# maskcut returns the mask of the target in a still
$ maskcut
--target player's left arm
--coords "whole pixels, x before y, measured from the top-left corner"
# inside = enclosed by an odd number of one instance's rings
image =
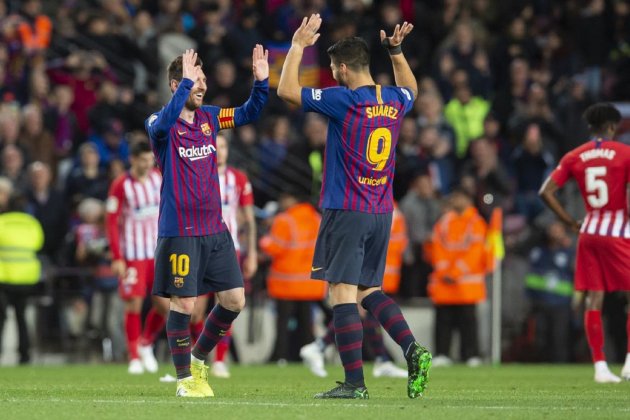
[[[392,36],[387,37],[384,30],[380,30],[380,35],[381,43],[388,49],[392,63],[396,86],[409,89],[413,96],[411,103],[417,96],[418,92],[417,81],[402,51],[401,46],[404,39],[413,29],[413,24],[405,22],[401,25],[396,25]]]
[[[560,188],[560,187],[550,174],[543,184],[539,192],[539,195],[543,201],[557,216],[561,221],[575,232],[579,232],[581,223],[575,220],[566,210],[555,195]]]
[[[299,82],[299,68],[305,48],[314,45],[317,40],[320,36],[317,32],[321,26],[322,20],[319,14],[312,14],[309,18],[304,17],[300,27],[296,30],[292,39],[292,44],[285,59],[281,73],[277,91],[278,96],[285,101],[298,106],[302,106],[302,87]]]
[[[261,44],[257,44],[253,50],[252,57],[253,67],[252,67],[255,80],[250,96],[244,104],[235,108],[221,108],[218,114],[218,125],[219,129],[225,129],[248,124],[257,120],[262,110],[268,99],[269,87],[269,77],[268,50],[264,50]]]

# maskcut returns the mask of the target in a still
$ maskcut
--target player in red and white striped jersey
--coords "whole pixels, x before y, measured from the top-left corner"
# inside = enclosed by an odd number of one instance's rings
[[[112,254],[112,269],[119,278],[119,292],[125,303],[125,326],[129,356],[129,373],[157,372],[157,362],[153,354],[152,344],[165,323],[165,316],[168,312],[168,299],[154,296],[154,306],[147,315],[144,328],[141,334],[141,312],[144,299],[151,290],[154,277],[154,255],[157,239],[161,176],[154,168],[154,156],[149,143],[140,141],[132,145],[130,158],[131,166],[130,170],[114,180],[110,188],[107,203],[106,228]]]
[[[227,138],[223,134],[219,133],[216,138],[217,153],[216,151],[222,210],[222,217],[232,237],[239,261],[244,253],[241,266],[245,280],[252,278],[257,270],[258,262],[256,243],[256,227],[253,207],[254,201],[252,186],[245,173],[227,165],[229,150]],[[226,378],[230,376],[225,360],[226,355],[230,345],[231,337],[230,329],[216,347],[215,359],[212,365],[211,372],[214,376]],[[209,295],[204,295],[197,298],[191,320],[191,328],[193,336],[197,336],[202,330],[209,299]],[[246,241],[243,254],[239,239],[239,233],[245,231]]]
[[[600,103],[589,107],[583,115],[592,132],[592,139],[566,154],[558,166],[545,182],[540,191],[541,197],[563,222],[579,233],[575,275],[575,290],[586,291],[585,330],[595,366],[595,381],[603,383],[620,382],[620,378],[610,372],[603,352],[604,341],[601,314],[605,292],[625,291],[630,303],[630,223],[628,217],[628,190],[630,182],[630,146],[612,141],[621,118],[619,111],[612,104]],[[575,178],[586,206],[587,214],[581,225],[571,217],[553,194],[571,178]],[[626,361],[621,373],[623,378],[630,380],[630,343],[629,339]],[[627,333],[630,338],[630,313],[627,322]]]

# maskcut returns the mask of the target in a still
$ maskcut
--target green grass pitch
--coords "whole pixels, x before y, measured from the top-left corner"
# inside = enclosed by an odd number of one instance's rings
[[[349,401],[313,400],[312,394],[335,386],[334,380],[342,378],[342,369],[329,367],[330,378],[314,378],[303,366],[233,366],[231,379],[210,379],[217,397],[205,399],[184,399],[175,397],[175,384],[160,383],[157,377],[173,371],[165,366],[155,375],[128,376],[125,365],[70,365],[55,367],[0,367],[0,418],[5,420],[20,419],[239,419],[347,419],[356,420],[379,419],[502,419],[507,418],[530,419],[630,419],[630,382],[602,385],[593,383],[591,365],[511,365],[498,368],[488,367],[475,368],[459,367],[432,369],[428,392],[416,401],[406,398],[405,379],[376,379],[371,376],[371,366],[366,366],[366,380],[370,395],[370,400]]]

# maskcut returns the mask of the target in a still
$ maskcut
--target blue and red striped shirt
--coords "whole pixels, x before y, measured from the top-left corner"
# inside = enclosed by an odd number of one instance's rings
[[[322,114],[329,118],[320,207],[324,209],[339,209],[373,213],[389,213],[393,211],[393,201],[392,186],[395,162],[395,151],[399,133],[403,118],[412,108],[414,100],[413,93],[404,87],[383,86],[378,85],[360,87],[354,90],[343,87],[335,87],[323,89],[303,88],[301,94],[304,111],[310,111]]]
[[[159,212],[158,237],[191,236],[204,236],[221,232],[227,229],[222,217],[220,189],[216,161],[216,134],[219,130],[247,124],[257,119],[268,98],[268,79],[261,81],[255,81],[250,98],[241,106],[236,108],[222,108],[205,105],[196,110],[193,124],[178,118],[194,84],[192,80],[183,78],[168,104],[160,111],[153,114],[146,120],[145,124],[158,165],[163,175]]]

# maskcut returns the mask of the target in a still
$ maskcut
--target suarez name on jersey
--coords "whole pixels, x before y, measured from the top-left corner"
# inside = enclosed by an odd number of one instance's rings
[[[596,139],[588,142],[567,153],[561,160],[551,176],[558,186],[563,186],[570,178],[574,178],[577,183],[586,207],[587,213],[581,227],[581,233],[605,236],[630,238],[630,225],[628,221],[628,207],[627,186],[630,181],[630,146],[610,140]]]
[[[360,87],[354,90],[343,87],[335,87],[323,89],[303,88],[301,94],[304,111],[310,111],[322,114],[329,118],[328,130],[320,207],[324,209],[341,209],[371,213],[389,213],[393,211],[392,185],[394,173],[396,144],[403,118],[412,108],[414,99],[412,93],[407,88],[377,85]]]
[[[231,108],[222,108],[205,105],[196,110],[193,124],[178,118],[194,84],[192,80],[183,78],[168,104],[160,111],[152,115],[144,122],[163,177],[162,181],[158,236],[163,237],[186,236],[203,236],[217,233],[227,230],[221,215],[221,201],[216,162],[216,134],[219,130],[247,124],[255,120],[266,102],[268,93],[268,81],[255,81],[250,98],[241,107]]]

